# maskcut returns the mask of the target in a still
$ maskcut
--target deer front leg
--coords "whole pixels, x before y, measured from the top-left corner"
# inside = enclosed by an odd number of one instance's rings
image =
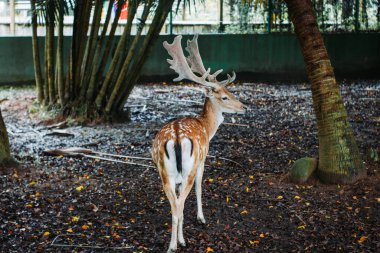
[[[199,223],[205,224],[206,222],[205,218],[204,217],[202,206],[202,188],[201,183],[202,185],[202,180],[204,169],[204,163],[206,161],[204,161],[202,162],[201,162],[200,166],[197,171],[195,183],[196,190],[197,206],[197,219]]]

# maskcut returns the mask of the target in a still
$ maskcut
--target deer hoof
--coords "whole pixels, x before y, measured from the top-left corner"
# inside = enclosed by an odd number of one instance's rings
[[[183,242],[179,241],[180,246],[182,247],[186,247],[186,242],[184,240]]]
[[[199,224],[206,224],[206,222],[205,218],[201,217],[203,218],[200,217],[197,217],[197,220]]]

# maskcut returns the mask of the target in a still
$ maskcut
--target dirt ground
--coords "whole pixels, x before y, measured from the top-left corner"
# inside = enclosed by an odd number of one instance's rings
[[[286,174],[294,161],[305,156],[318,157],[315,117],[313,113],[310,87],[306,84],[274,84],[248,83],[232,86],[231,90],[251,109],[244,115],[226,116],[225,122],[211,142],[209,155],[215,156],[207,159],[203,183],[203,204],[207,226],[196,223],[196,204],[194,189],[185,204],[184,236],[188,245],[177,252],[378,252],[380,248],[380,163],[375,154],[380,154],[380,81],[358,81],[341,85],[341,90],[368,174],[366,179],[352,185],[324,185],[315,180],[303,185],[296,185],[288,182]],[[23,165],[9,175],[0,175],[0,252],[164,252],[168,248],[171,232],[171,217],[169,204],[162,190],[158,172],[153,168],[88,158],[46,156],[43,151],[47,149],[79,147],[105,153],[143,157],[149,157],[150,142],[159,128],[170,119],[197,115],[202,109],[203,95],[196,87],[187,85],[141,85],[137,87],[127,105],[130,109],[131,122],[125,123],[79,126],[70,124],[59,132],[45,120],[52,116],[35,112],[35,94],[31,88],[16,89],[2,88],[0,92],[0,104],[8,130],[13,154]],[[152,165],[149,160],[131,159],[119,159],[124,162]]]

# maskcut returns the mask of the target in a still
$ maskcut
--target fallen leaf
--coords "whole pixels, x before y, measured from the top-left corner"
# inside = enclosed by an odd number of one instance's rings
[[[282,200],[283,198],[283,196],[279,195],[281,196],[277,196],[277,198],[278,200]]]
[[[359,240],[358,241],[359,244],[365,243],[363,242],[369,237],[365,236],[361,236]]]
[[[210,252],[214,252],[214,251],[211,247],[207,247],[206,252],[206,253]]]
[[[84,188],[84,186],[82,185],[76,188],[76,189],[78,192],[83,190]]]
[[[70,228],[66,230],[67,232],[72,233],[73,233],[73,232],[72,228]]]
[[[259,243],[259,241],[257,240],[253,240],[255,241],[250,240],[249,243],[253,245],[258,245]]]
[[[260,238],[264,238],[265,237],[264,233],[261,233],[259,236]]]
[[[85,230],[89,228],[89,226],[87,225],[83,225],[82,228],[83,229]]]
[[[248,211],[244,210],[239,213],[243,215],[244,215],[248,213]]]
[[[303,225],[301,225],[296,228],[300,229],[305,229],[305,226]]]
[[[297,195],[297,196],[294,197],[294,199],[300,199],[301,197]]]
[[[44,238],[45,237],[48,237],[50,234],[51,233],[47,231],[43,233]]]
[[[73,222],[78,222],[80,218],[80,216],[72,216],[71,219]]]

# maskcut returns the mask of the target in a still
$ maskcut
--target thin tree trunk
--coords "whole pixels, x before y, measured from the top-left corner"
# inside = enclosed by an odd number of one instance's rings
[[[366,175],[366,170],[363,165],[353,133],[347,118],[347,113],[343,103],[326,48],[321,34],[318,29],[315,17],[310,0],[286,0],[293,24],[301,46],[308,75],[311,85],[314,109],[317,120],[319,144],[319,163],[317,173],[321,180],[327,183],[352,183]]]
[[[45,71],[44,76],[45,76],[44,87],[44,104],[45,106],[49,104],[50,103],[49,94],[49,82],[48,67],[49,63],[48,65],[49,58],[48,60],[49,50],[49,41],[48,34],[49,34],[47,21],[47,15],[45,18],[45,40],[44,51],[45,59],[44,63],[45,67]]]
[[[43,81],[41,71],[40,54],[38,42],[37,29],[37,16],[35,4],[35,0],[31,0],[32,22],[32,40],[33,56],[34,68],[36,84],[38,101],[42,104],[44,99],[43,86]]]
[[[55,102],[55,93],[54,80],[55,82],[54,73],[54,14],[53,10],[48,10],[47,17],[47,32],[46,37],[48,42],[47,51],[47,66],[46,70],[47,74],[47,80],[49,88],[49,103],[51,104]],[[50,8],[54,8],[51,5]]]
[[[92,100],[94,89],[96,88],[98,80],[97,78],[97,74],[100,62],[100,59],[103,48],[104,43],[108,28],[111,16],[112,10],[113,1],[109,0],[109,3],[107,11],[106,17],[101,36],[96,46],[96,50],[94,56],[93,62],[89,76],[90,76],[89,87],[87,95],[87,100]]]
[[[140,38],[144,25],[145,27],[145,22],[149,14],[152,4],[152,0],[150,0],[145,4],[144,9],[142,15],[140,19],[140,24],[136,35],[132,43],[130,48],[129,48],[127,56],[119,73],[118,78],[114,87],[113,88],[111,95],[109,99],[106,107],[106,111],[110,109],[114,104],[114,102],[120,91],[121,86],[123,83],[128,72],[128,69],[131,63],[136,48],[140,40]],[[154,24],[153,22],[152,25]]]
[[[95,49],[96,47],[96,43],[100,26],[101,18],[102,6],[102,0],[96,0],[95,3],[95,8],[92,22],[90,35],[86,48],[85,57],[82,63],[81,80],[81,99],[85,99],[88,88],[89,75],[90,67],[91,67]]]
[[[64,13],[64,9],[63,2],[60,2],[59,10],[58,27],[58,31],[57,52],[57,63],[56,63],[58,71],[57,72],[57,83],[59,102],[62,108],[65,104],[65,87],[64,78],[63,47],[63,39]]]
[[[102,105],[103,100],[105,97],[108,88],[117,68],[119,61],[120,56],[125,48],[124,47],[127,41],[128,36],[130,35],[130,31],[132,26],[132,22],[134,18],[137,8],[138,4],[137,1],[131,1],[128,3],[133,3],[129,5],[129,7],[128,18],[127,23],[124,29],[122,36],[119,41],[116,49],[114,57],[111,62],[111,64],[107,73],[95,102],[97,107],[100,108]]]
[[[136,60],[133,65],[125,82],[124,89],[120,93],[116,102],[113,108],[115,112],[122,109],[132,90],[140,74],[142,68],[147,58],[149,53],[158,37],[161,29],[164,24],[168,14],[172,7],[174,0],[164,0],[159,2],[151,25],[140,49],[136,56]],[[107,108],[111,111],[111,107]],[[106,112],[108,112],[107,109],[106,107]]]

